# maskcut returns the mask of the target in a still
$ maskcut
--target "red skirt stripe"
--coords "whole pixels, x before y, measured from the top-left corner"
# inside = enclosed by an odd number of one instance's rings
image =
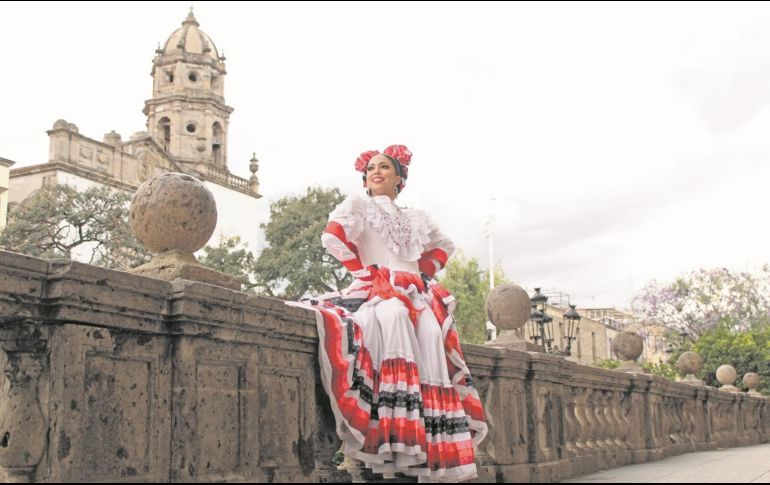
[[[342,344],[341,326],[336,315],[323,309],[319,309],[323,315],[325,335],[324,347],[332,368],[331,385],[333,394],[342,415],[354,429],[365,435],[368,429],[370,417],[369,404],[359,398],[347,395],[352,383],[349,381],[348,374],[350,363],[344,356],[341,348]]]
[[[420,386],[419,377],[419,372],[415,362],[408,362],[403,358],[393,358],[383,360],[380,366],[380,377],[379,381],[384,384],[391,384],[406,383],[407,386]]]

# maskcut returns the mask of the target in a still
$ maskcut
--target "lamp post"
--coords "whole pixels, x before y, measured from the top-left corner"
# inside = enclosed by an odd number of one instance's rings
[[[536,344],[541,346],[544,353],[563,356],[571,356],[571,344],[577,337],[581,317],[576,310],[574,305],[569,305],[570,309],[562,315],[566,323],[566,333],[563,337],[566,341],[566,345],[564,351],[557,350],[559,348],[553,346],[553,318],[546,314],[548,296],[542,294],[539,288],[535,288],[535,293],[530,299],[532,311],[527,326],[528,338]]]

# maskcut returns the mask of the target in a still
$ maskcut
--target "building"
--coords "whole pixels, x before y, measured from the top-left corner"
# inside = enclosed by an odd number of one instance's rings
[[[9,171],[14,162],[4,158],[0,158],[0,231],[5,227],[7,220],[7,215],[9,191]]]
[[[629,311],[619,310],[615,308],[582,308],[578,310],[580,314],[601,322],[608,327],[618,332],[624,331],[636,333],[642,337],[644,342],[644,349],[639,361],[643,363],[654,363],[667,362],[671,354],[666,352],[669,343],[667,336],[669,330],[662,324],[645,320]],[[607,342],[611,349],[612,340]]]
[[[600,360],[612,358],[611,344],[619,330],[600,320],[592,318],[582,309],[577,309],[581,317],[575,340],[571,343],[570,355],[565,359],[584,365],[591,365]],[[552,344],[556,352],[566,351],[568,329],[566,328],[567,322],[564,316],[570,302],[570,295],[563,292],[545,290],[540,293],[548,298],[548,303],[545,307],[546,315],[552,318],[551,331]],[[534,332],[539,335],[539,329],[530,321],[515,332],[519,337],[528,341],[539,343],[531,338]]]
[[[127,140],[113,131],[98,140],[80,133],[76,124],[58,119],[49,132],[49,158],[47,162],[15,169],[10,172],[9,203],[18,203],[45,184],[66,184],[82,190],[94,186],[106,186],[133,193],[143,181],[165,172],[181,172],[192,175],[203,181],[215,197],[218,209],[218,222],[212,242],[216,243],[216,235],[239,235],[254,253],[257,249],[256,220],[248,222],[248,216],[256,213],[260,196],[257,176],[258,162],[253,156],[250,165],[251,176],[248,180],[232,174],[228,168],[228,139],[229,117],[233,110],[224,100],[225,57],[220,54],[211,38],[202,31],[191,10],[182,24],[155,53],[152,63],[152,98],[145,101],[143,112],[147,116],[146,130],[134,133]]]

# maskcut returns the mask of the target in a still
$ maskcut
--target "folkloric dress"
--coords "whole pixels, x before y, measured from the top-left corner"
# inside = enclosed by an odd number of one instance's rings
[[[457,481],[475,478],[474,448],[486,435],[487,427],[481,403],[463,356],[452,312],[456,304],[452,295],[431,277],[446,264],[454,247],[423,211],[398,208],[387,195],[368,198],[351,196],[334,209],[322,238],[323,246],[348,269],[356,279],[347,289],[297,304],[316,311],[320,343],[319,356],[323,384],[330,397],[345,455],[362,461],[375,472],[391,478],[397,472],[430,480]],[[423,280],[421,272],[430,277]]]

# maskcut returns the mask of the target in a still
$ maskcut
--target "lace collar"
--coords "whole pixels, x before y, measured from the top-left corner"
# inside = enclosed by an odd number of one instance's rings
[[[407,261],[417,261],[430,240],[429,236],[430,230],[426,219],[420,211],[398,207],[389,196],[384,195],[371,197],[367,203],[366,218],[372,226],[381,236],[389,250],[396,256]]]

